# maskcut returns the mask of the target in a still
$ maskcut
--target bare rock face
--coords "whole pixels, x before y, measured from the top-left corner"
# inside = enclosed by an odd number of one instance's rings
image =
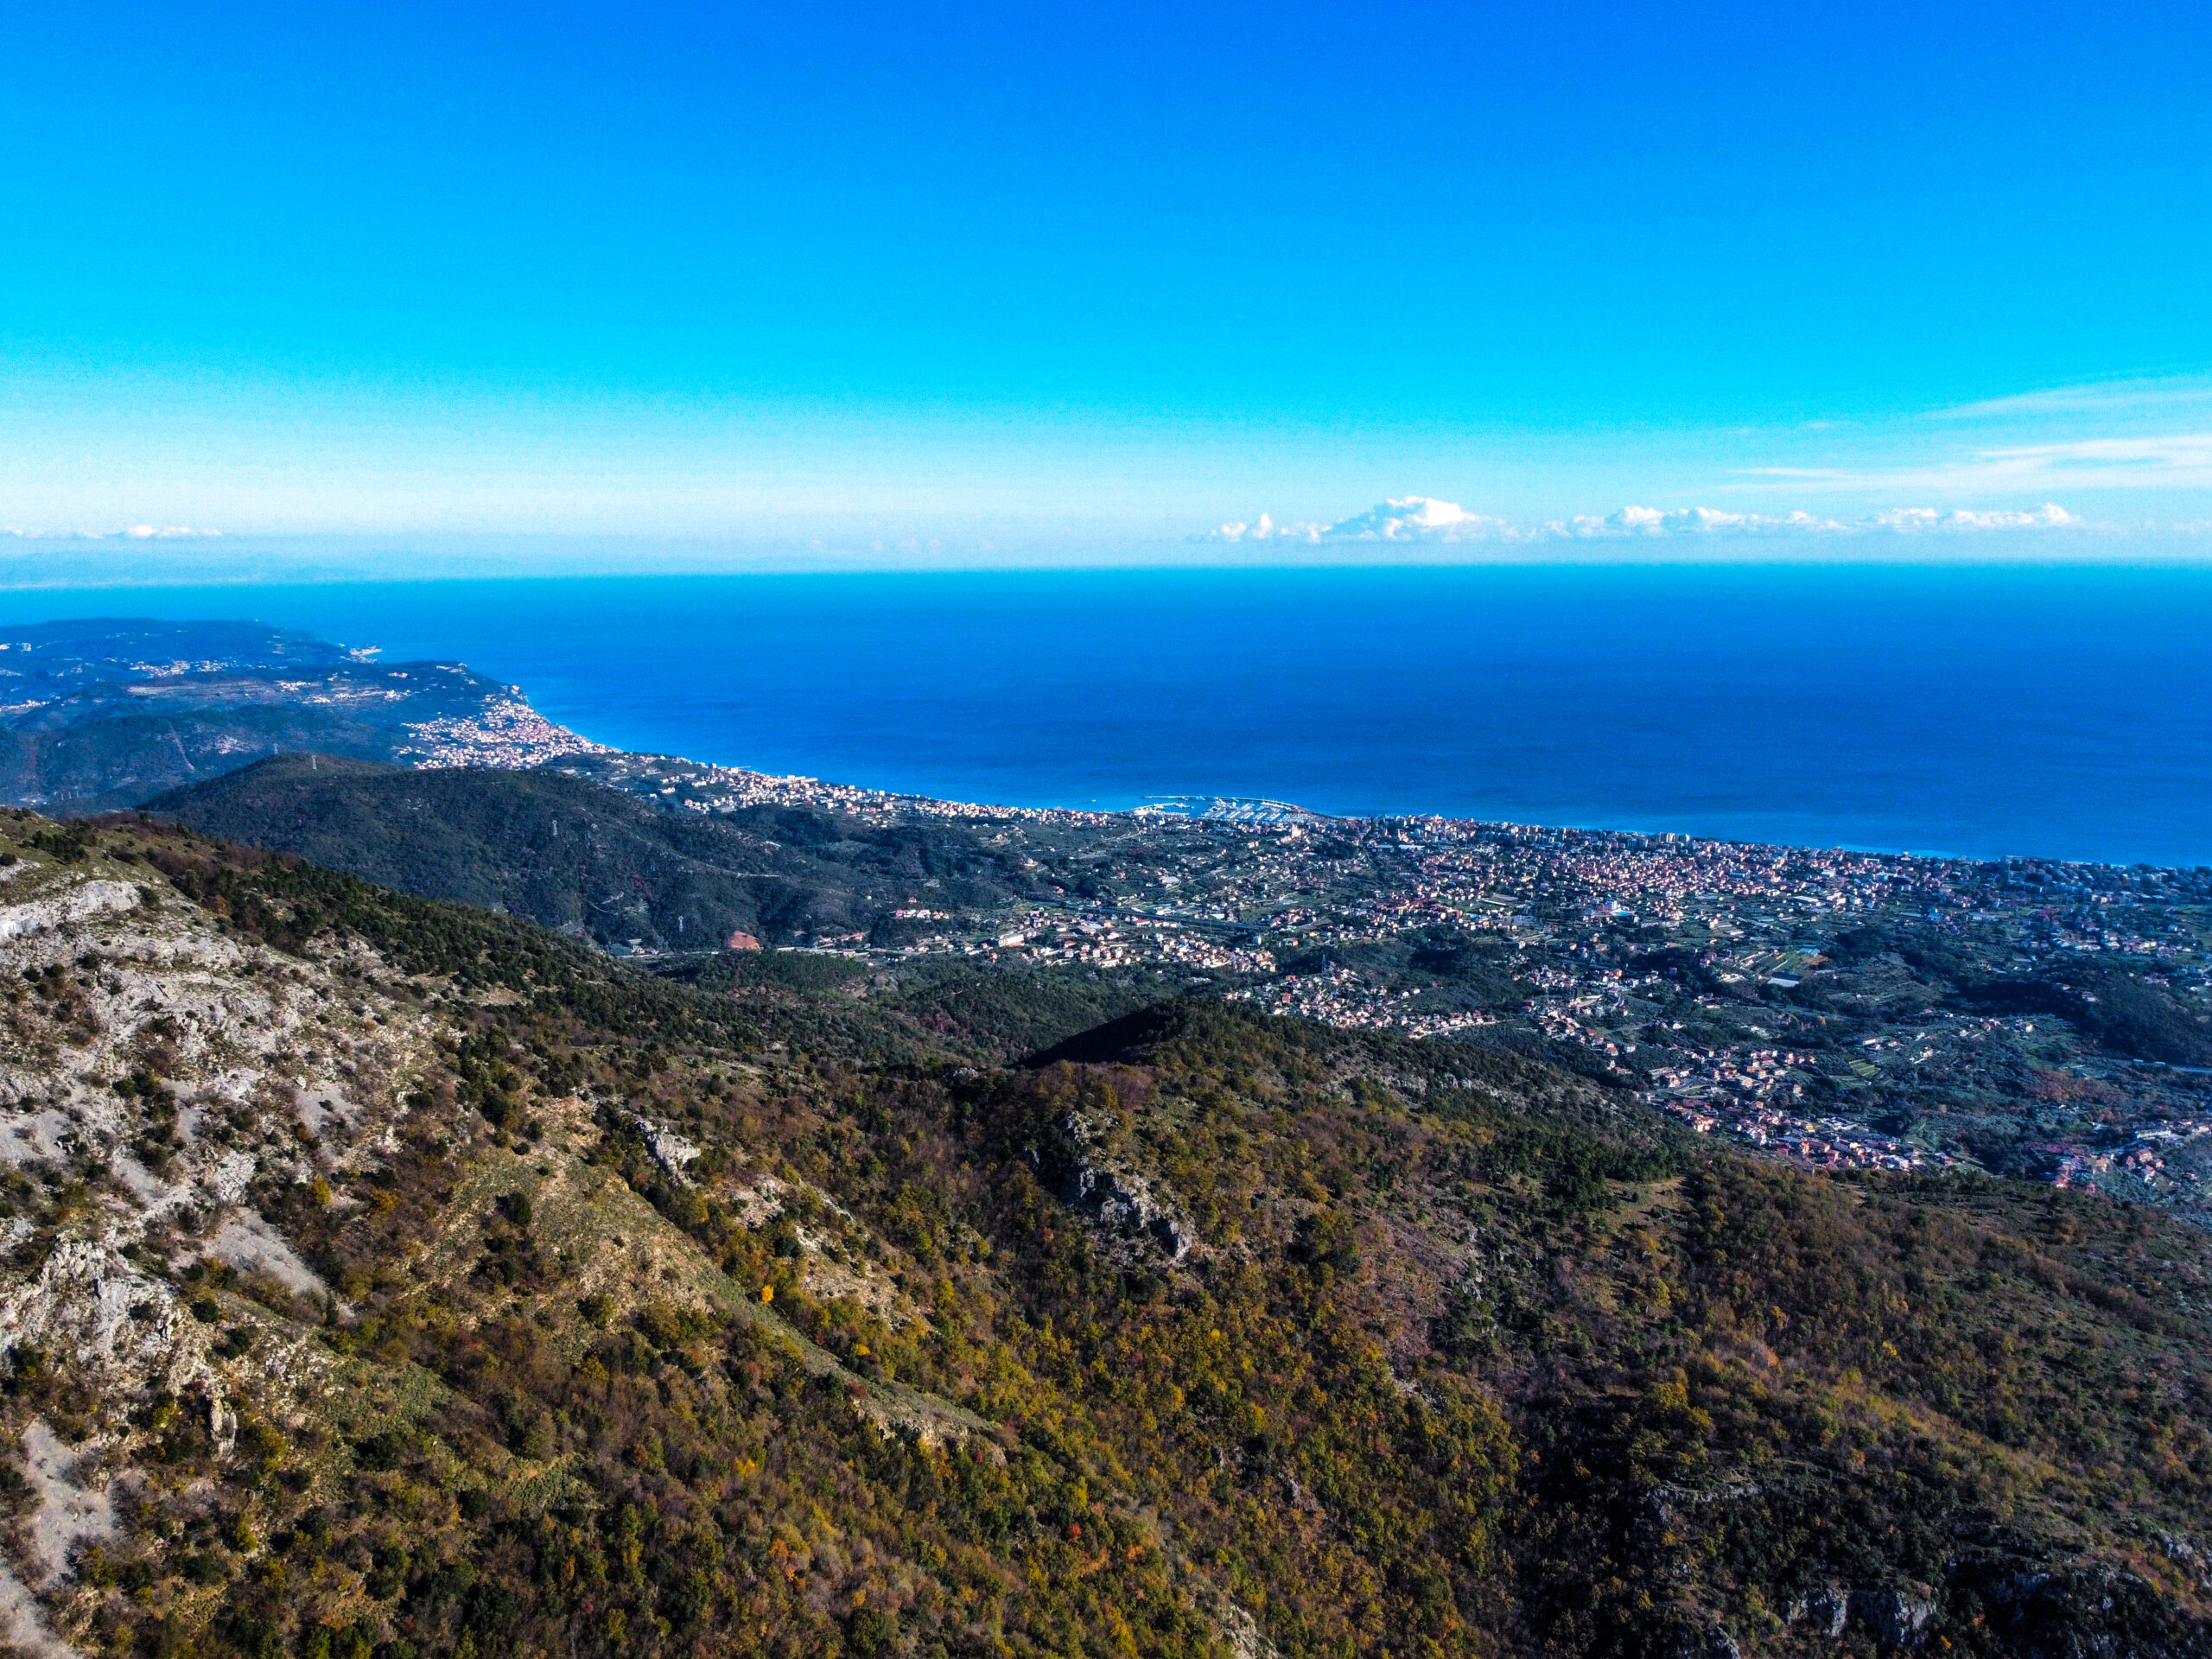
[[[1915,1651],[1924,1645],[1939,1607],[1933,1597],[1894,1587],[1847,1589],[1830,1585],[1799,1599],[1789,1610],[1789,1622],[1823,1639],[1840,1640],[1853,1627],[1870,1634],[1880,1648],[1888,1651]]]
[[[1916,1654],[1934,1650],[1939,1628],[1961,1617],[1962,1605],[2004,1644],[2003,1650],[2024,1659],[2082,1659],[2091,1655],[2129,1656],[2129,1659],[2202,1659],[2209,1652],[2202,1628],[2162,1607],[2143,1580],[2126,1572],[2029,1566],[2020,1561],[1969,1558],[1955,1562],[1948,1586],[1939,1591],[1911,1583],[1856,1588],[1826,1586],[1798,1599],[1789,1609],[1788,1622],[1796,1632],[1841,1643],[1855,1631],[1884,1655]]]
[[[1832,1640],[1841,1637],[1847,1627],[1851,1610],[1850,1592],[1834,1586],[1826,1586],[1802,1599],[1790,1609],[1789,1622],[1802,1624],[1813,1633]]]
[[[1850,1611],[1853,1619],[1869,1630],[1884,1647],[1894,1649],[1916,1650],[1926,1643],[1928,1628],[1936,1611],[1934,1600],[1910,1595],[1897,1588],[1853,1591],[1850,1599]]]
[[[1093,1219],[1107,1235],[1160,1252],[1170,1266],[1182,1263],[1201,1243],[1195,1226],[1160,1180],[1110,1149],[1110,1126],[1096,1115],[1078,1109],[1063,1118],[1044,1144],[1032,1149],[1031,1160],[1065,1204]]]
[[[319,957],[286,957],[222,926],[126,849],[8,815],[0,826],[0,1172],[10,1195],[0,1266],[0,1441],[37,1507],[0,1537],[0,1643],[63,1659],[83,1626],[77,1547],[113,1541],[130,1510],[178,1496],[158,1478],[164,1426],[190,1421],[218,1467],[237,1455],[243,1411],[288,1421],[320,1394],[328,1363],[311,1326],[272,1312],[294,1298],[341,1318],[348,1310],[261,1209],[295,1192],[324,1204],[359,1204],[340,1191],[384,1157],[409,1089],[437,1054],[435,1018],[385,991],[398,979],[372,957],[334,946]]]
[[[1173,1262],[1180,1262],[1196,1244],[1196,1237],[1186,1219],[1160,1203],[1148,1178],[1100,1164],[1080,1164],[1059,1194],[1065,1203],[1092,1216],[1108,1230],[1130,1238],[1147,1237]]]
[[[2202,1588],[2212,1589],[2212,1558],[2188,1538],[2171,1533],[2161,1533],[2157,1541],[2161,1552],[2194,1579]]]
[[[2006,1652],[2027,1659],[2082,1659],[2082,1656],[2126,1656],[2127,1659],[2203,1659],[2212,1649],[2204,1625],[2182,1613],[2136,1573],[2109,1567],[2031,1565],[2016,1560],[1962,1562],[1952,1579],[1952,1589],[1972,1592],[1991,1632]]]

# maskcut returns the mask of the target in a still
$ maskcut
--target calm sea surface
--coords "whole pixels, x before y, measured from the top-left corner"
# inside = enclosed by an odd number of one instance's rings
[[[249,616],[406,657],[453,658],[520,685],[547,715],[608,744],[962,799],[1118,808],[1171,793],[1268,796],[1336,812],[1414,811],[1822,845],[2177,863],[2212,862],[2212,569],[1673,568],[677,577],[28,593],[0,595],[0,623],[84,615]]]

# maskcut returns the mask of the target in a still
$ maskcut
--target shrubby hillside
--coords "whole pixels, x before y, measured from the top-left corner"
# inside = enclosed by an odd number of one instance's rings
[[[1979,1178],[1828,1178],[1755,1162],[1674,1131],[1618,1090],[1517,1055],[1331,1031],[1219,1003],[1039,991],[1039,1012],[958,1014],[960,976],[856,1000],[840,984],[654,981],[520,918],[425,900],[137,818],[60,828],[27,815],[0,820],[0,1127],[12,1252],[0,1277],[9,1540],[0,1616],[19,1649],[397,1659],[443,1654],[1241,1655],[2202,1654],[2208,1651],[2207,1240],[2157,1212]]]

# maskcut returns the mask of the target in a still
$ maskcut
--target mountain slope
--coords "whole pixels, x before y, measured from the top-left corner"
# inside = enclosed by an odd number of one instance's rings
[[[1010,903],[1031,887],[1014,859],[957,825],[866,828],[825,811],[760,806],[716,817],[664,811],[634,797],[553,771],[410,770],[327,757],[287,754],[156,798],[147,810],[213,835],[285,851],[416,894],[507,911],[608,946],[638,939],[654,948],[715,947],[736,931],[772,944],[823,931],[883,928],[925,882],[938,902],[979,908]]]
[[[947,1052],[915,1006],[880,1011],[830,990],[771,1005],[646,979],[522,921],[420,900],[135,820],[63,830],[4,821],[5,1109],[18,1243],[0,1282],[10,1344],[0,1428],[16,1446],[15,1639],[38,1646],[33,1617],[82,1649],[265,1654],[804,1653],[2206,1653],[2207,1241],[2155,1213],[1981,1179],[1826,1179],[1718,1153],[1606,1089],[1521,1058],[1172,1002],[1011,1069]]]

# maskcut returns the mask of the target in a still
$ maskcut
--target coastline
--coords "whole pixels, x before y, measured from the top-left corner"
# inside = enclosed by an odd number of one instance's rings
[[[1271,798],[1340,817],[1430,817],[1985,859],[2018,855],[2177,867],[2212,861],[2212,570],[1706,569],[1483,569],[571,579],[178,589],[130,594],[129,608],[206,620],[256,612],[266,621],[410,658],[463,662],[526,695],[540,715],[619,749],[732,764],[767,775],[862,781],[887,795],[1075,810],[1134,810],[1152,797]],[[21,621],[117,607],[113,592],[13,595],[3,609]]]

